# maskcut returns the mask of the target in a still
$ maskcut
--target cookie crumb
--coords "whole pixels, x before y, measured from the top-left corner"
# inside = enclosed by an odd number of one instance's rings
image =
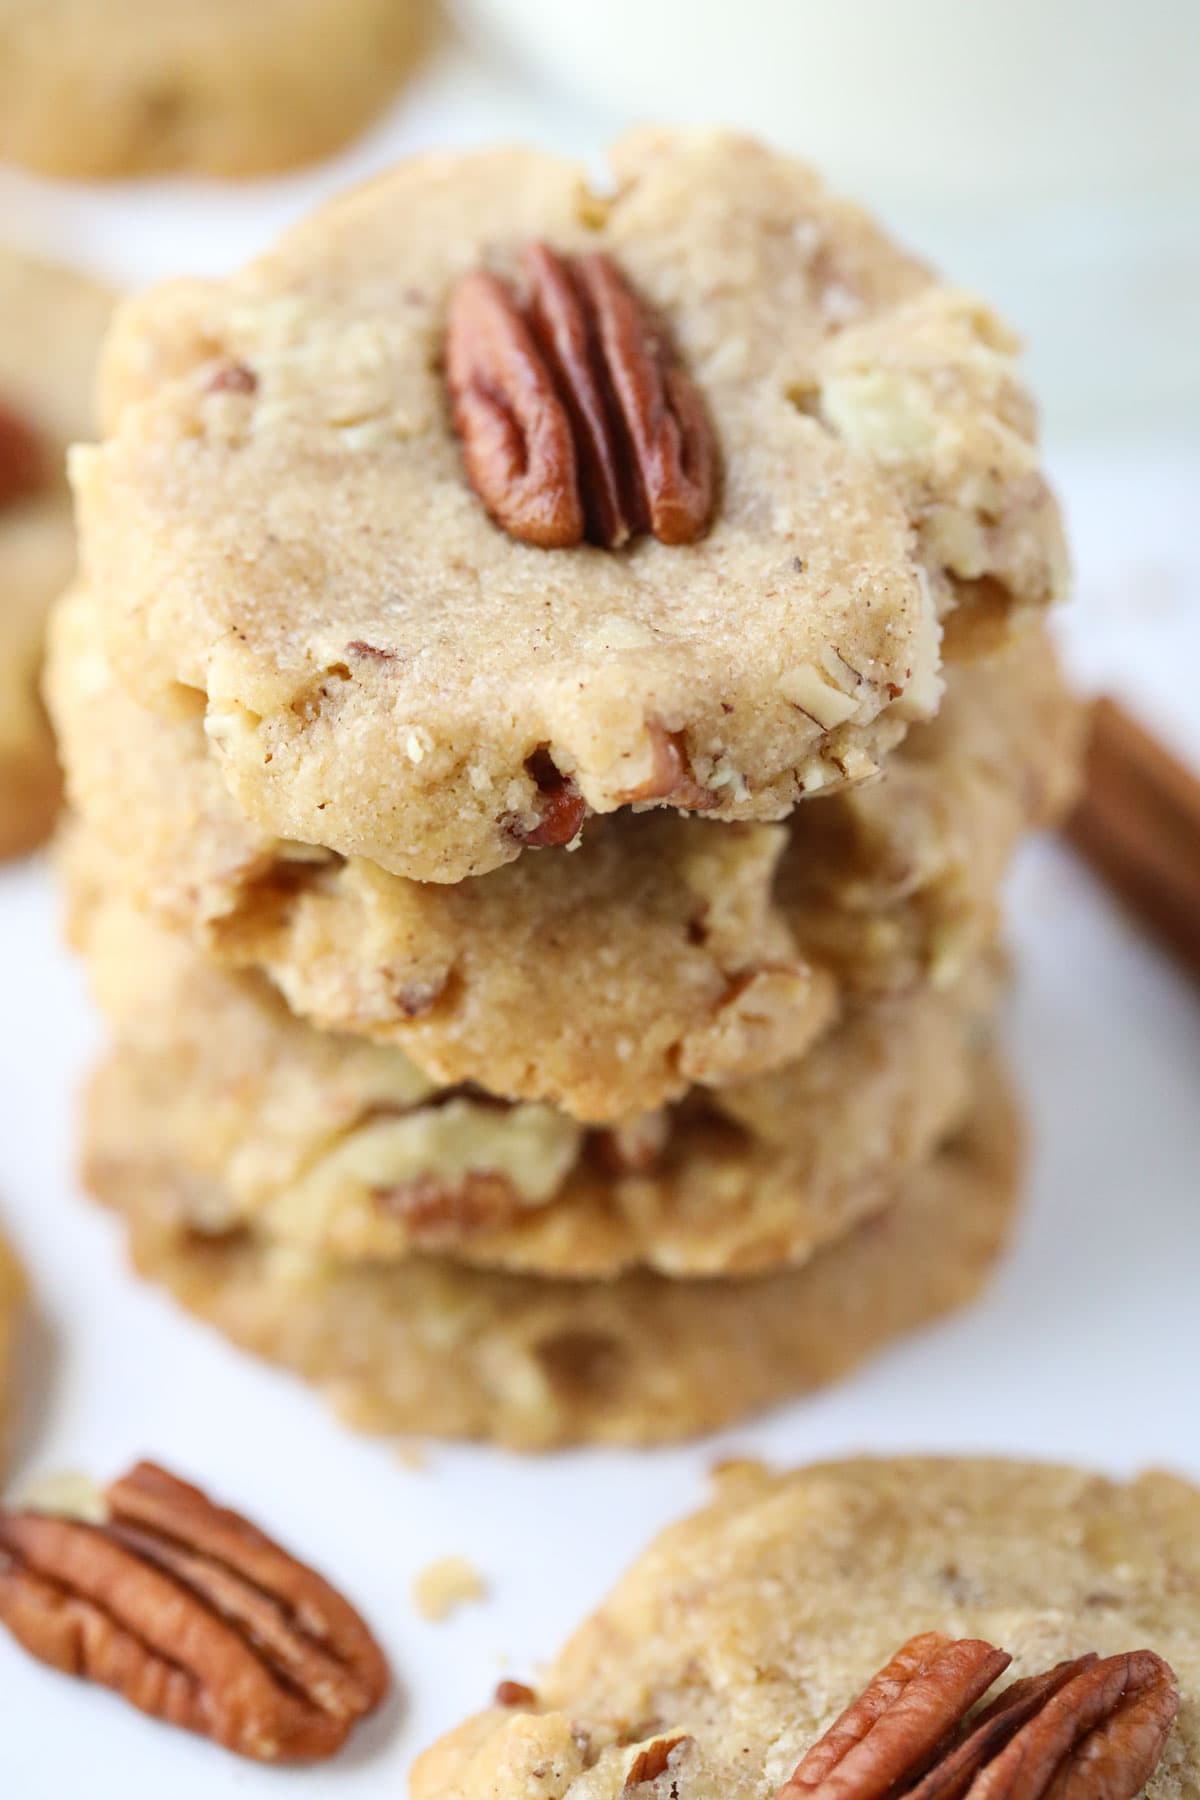
[[[412,1472],[423,1472],[429,1467],[429,1456],[427,1448],[421,1441],[400,1441],[395,1447],[395,1454],[398,1461],[405,1470]]]
[[[441,1622],[461,1605],[481,1602],[486,1596],[487,1588],[480,1574],[466,1558],[452,1554],[428,1564],[415,1578],[412,1589],[414,1603],[423,1618],[430,1622]]]
[[[709,1466],[709,1477],[714,1487],[724,1491],[741,1482],[755,1483],[769,1477],[770,1468],[762,1459],[734,1455],[717,1459]]]

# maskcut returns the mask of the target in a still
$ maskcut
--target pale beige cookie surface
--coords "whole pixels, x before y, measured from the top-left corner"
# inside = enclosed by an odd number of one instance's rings
[[[46,836],[58,805],[60,782],[52,735],[38,693],[44,622],[50,604],[70,578],[74,563],[74,533],[64,465],[66,445],[91,431],[91,391],[96,351],[110,312],[111,295],[79,275],[0,249],[0,857],[23,853]]]
[[[535,855],[464,884],[414,883],[369,863],[270,838],[240,816],[208,755],[200,718],[155,715],[123,690],[106,649],[105,604],[81,589],[55,611],[47,686],[74,807],[112,853],[109,876],[136,902],[227,964],[267,971],[294,1009],[320,1026],[395,1043],[436,1082],[478,1081],[497,1094],[549,1101],[588,1121],[615,1119],[677,1099],[692,1085],[744,1080],[802,1056],[846,997],[901,991],[924,980],[950,981],[994,936],[1000,883],[1020,833],[1057,815],[1074,789],[1080,723],[1042,628],[1021,633],[1007,651],[953,668],[937,720],[913,726],[881,778],[798,809],[785,824],[716,824],[659,810],[595,820],[572,855]]]
[[[545,1103],[504,1104],[477,1087],[438,1089],[397,1049],[318,1031],[296,1019],[264,982],[222,972],[106,891],[104,864],[77,835],[62,857],[74,899],[74,932],[133,1079],[110,1095],[110,1129],[119,1142],[136,1140],[149,1117],[190,1172],[194,1204],[212,1231],[251,1223],[292,1245],[336,1257],[385,1261],[437,1249],[475,1263],[579,1279],[642,1263],[672,1274],[706,1274],[798,1263],[877,1208],[903,1172],[924,1161],[966,1112],[978,1048],[986,1039],[997,988],[997,972],[984,966],[946,993],[928,989],[855,1007],[799,1063],[639,1117],[614,1130],[590,1131]]]
[[[230,176],[266,173],[326,155],[351,138],[388,101],[420,49],[431,8],[428,0],[193,0],[183,5],[156,0],[0,0],[0,157],[55,175],[109,177],[176,170]]]
[[[1146,1800],[1190,1800],[1200,1789],[1200,1490],[1169,1474],[1151,1473],[1124,1485],[1072,1468],[997,1460],[915,1459],[837,1462],[776,1476],[752,1465],[736,1466],[720,1481],[713,1505],[661,1534],[538,1681],[534,1702],[483,1711],[418,1758],[410,1788],[418,1800],[615,1800],[646,1741],[680,1738],[663,1773],[635,1788],[645,1800],[771,1800],[805,1753],[909,1636],[935,1630],[1000,1646],[1014,1657],[999,1686],[1092,1651],[1111,1656],[1148,1647],[1172,1665],[1183,1701],[1157,1768],[1145,1788]],[[1064,1791],[1114,1792],[1118,1786],[1116,1754],[1102,1769],[1112,1785]],[[1031,1767],[1026,1792],[1043,1792]]]
[[[17,1260],[4,1238],[0,1235],[0,1474],[3,1470],[8,1444],[8,1436],[16,1409],[16,1387],[18,1379],[18,1339],[25,1303],[25,1280]]]
[[[375,1431],[486,1438],[528,1451],[581,1442],[656,1443],[699,1433],[833,1379],[898,1336],[972,1299],[1004,1246],[1015,1205],[1019,1162],[1017,1120],[1001,1076],[987,1070],[976,1115],[963,1134],[901,1185],[888,1209],[799,1270],[742,1280],[687,1282],[641,1273],[601,1282],[565,1283],[476,1270],[422,1256],[391,1268],[350,1266],[303,1254],[245,1230],[206,1235],[207,1183],[197,1184],[162,1131],[156,1103],[139,1099],[138,1073],[119,1057],[100,1073],[89,1108],[85,1177],[98,1197],[125,1215],[137,1267],[242,1345],[294,1369],[323,1388],[353,1425]]]
[[[110,440],[74,463],[89,580],[113,608],[111,636],[127,684],[150,704],[201,713],[225,782],[244,813],[273,835],[371,859],[389,872],[446,883],[493,869],[584,816],[639,804],[682,805],[720,819],[781,819],[802,795],[869,777],[908,722],[938,704],[939,614],[1030,612],[1060,592],[1065,576],[1057,510],[1040,474],[1032,414],[1007,333],[981,305],[941,286],[803,167],[738,137],[641,132],[615,147],[611,194],[588,193],[579,166],[515,149],[418,159],[321,211],[230,282],[170,285],[132,303],[115,329],[105,382]],[[522,250],[535,239],[568,256],[603,252],[666,325],[715,430],[721,475],[711,526],[690,544],[639,535],[621,549],[534,547],[496,525],[469,482],[450,418],[444,370],[448,300],[459,279],[480,266],[515,280]]]

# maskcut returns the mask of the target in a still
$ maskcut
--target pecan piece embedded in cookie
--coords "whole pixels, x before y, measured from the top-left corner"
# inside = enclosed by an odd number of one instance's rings
[[[242,1518],[153,1464],[140,1463],[105,1491],[105,1519],[99,1523],[30,1510],[0,1513],[0,1620],[38,1660],[114,1689],[143,1712],[205,1735],[236,1753],[262,1761],[316,1761],[334,1754],[357,1721],[379,1704],[389,1686],[385,1659],[358,1613],[323,1579]]]
[[[586,540],[613,550],[644,530],[668,544],[690,543],[705,530],[712,512],[716,474],[715,443],[700,394],[674,354],[661,323],[636,295],[611,257],[602,252],[566,259],[542,243],[533,243],[521,257],[529,292],[523,306],[511,287],[493,273],[475,270],[460,281],[451,299],[446,344],[447,379],[469,479],[490,513],[512,536],[543,548],[566,548]]]

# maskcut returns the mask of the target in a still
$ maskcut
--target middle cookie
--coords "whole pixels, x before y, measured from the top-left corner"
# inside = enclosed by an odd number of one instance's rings
[[[998,984],[998,970],[982,962],[945,992],[929,986],[855,1005],[808,1055],[768,1075],[687,1098],[613,1129],[591,1130],[546,1103],[508,1103],[475,1086],[436,1088],[399,1049],[316,1030],[294,1017],[265,981],[222,971],[115,896],[103,853],[79,830],[63,847],[74,928],[127,1066],[135,1067],[142,1115],[158,1119],[189,1174],[189,1209],[206,1230],[225,1231],[247,1224],[289,1244],[341,1259],[383,1262],[437,1250],[480,1265],[572,1278],[605,1275],[640,1264],[673,1276],[741,1273],[801,1262],[874,1211],[909,1169],[925,1161],[965,1115]],[[125,1135],[135,1141],[143,1127],[131,1119]]]
[[[577,852],[531,853],[502,869],[452,886],[408,881],[371,862],[265,836],[239,813],[208,754],[199,716],[164,717],[144,709],[118,682],[108,656],[105,600],[82,590],[62,604],[53,626],[49,691],[75,809],[111,852],[112,876],[134,901],[222,962],[267,973],[295,1011],[322,1028],[392,1042],[437,1085],[472,1081],[507,1097],[547,1101],[590,1123],[617,1121],[681,1098],[692,1088],[743,1082],[802,1057],[846,1003],[953,978],[995,933],[998,886],[1021,832],[1054,818],[1071,794],[1079,746],[1079,709],[1064,691],[1047,635],[1027,630],[1003,653],[952,668],[939,717],[912,728],[878,783],[807,803],[784,824],[717,824],[660,810],[595,820]]]

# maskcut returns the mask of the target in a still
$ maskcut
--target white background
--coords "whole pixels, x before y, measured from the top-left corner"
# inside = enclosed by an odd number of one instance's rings
[[[846,1450],[936,1448],[1059,1455],[1122,1471],[1157,1461],[1200,1475],[1200,1423],[1193,1389],[1200,1350],[1200,1106],[1200,1005],[1057,846],[1027,852],[1012,888],[1013,933],[1021,958],[1009,1035],[1033,1117],[1036,1153],[1019,1241],[987,1298],[973,1311],[912,1341],[840,1388],[694,1447],[634,1455],[583,1453],[528,1461],[481,1449],[431,1447],[423,1469],[407,1468],[393,1447],[348,1436],[308,1391],[235,1353],[125,1273],[117,1230],[81,1197],[73,1179],[75,1093],[101,1038],[77,972],[59,948],[48,871],[33,863],[0,874],[0,1211],[32,1274],[38,1306],[16,1486],[39,1470],[86,1469],[103,1478],[150,1453],[250,1514],[337,1581],[366,1611],[392,1657],[400,1693],[336,1764],[307,1773],[262,1771],[134,1715],[109,1696],[46,1673],[0,1638],[0,1795],[22,1800],[261,1797],[285,1792],[400,1797],[413,1752],[486,1698],[502,1673],[526,1676],[588,1610],[654,1527],[702,1499],[708,1465],[733,1450],[787,1463]],[[1072,444],[1062,432],[1053,461],[1070,510],[1081,591],[1062,623],[1073,661],[1088,684],[1113,687],[1200,760],[1195,671],[1200,664],[1200,450],[1173,441]],[[531,124],[527,97],[460,57],[425,83],[386,126],[334,168],[264,187],[186,190],[166,183],[128,191],[51,189],[0,173],[0,221],[19,238],[133,278],[234,264],[314,196],[412,144],[536,131],[571,148],[591,145],[596,125],[543,98]],[[464,1553],[487,1579],[490,1599],[437,1626],[420,1620],[410,1598],[411,1579],[432,1558]],[[1061,381],[1052,418],[1078,416]]]

